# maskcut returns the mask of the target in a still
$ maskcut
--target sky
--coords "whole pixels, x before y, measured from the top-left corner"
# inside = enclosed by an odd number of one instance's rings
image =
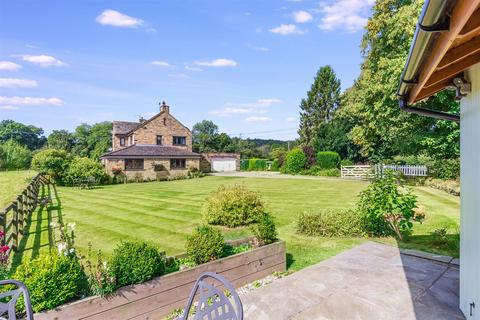
[[[78,124],[113,120],[138,121],[139,115],[148,118],[158,112],[159,102],[166,101],[173,115],[188,127],[204,119],[211,120],[219,126],[220,131],[237,136],[256,138],[292,139],[297,137],[300,100],[305,96],[319,67],[330,64],[340,78],[343,90],[352,85],[360,70],[361,58],[359,44],[374,0],[330,0],[318,1],[296,0],[152,1],[142,0],[120,1],[49,1],[1,0],[0,5],[0,120],[10,119],[43,128],[47,134],[56,129],[74,130]]]

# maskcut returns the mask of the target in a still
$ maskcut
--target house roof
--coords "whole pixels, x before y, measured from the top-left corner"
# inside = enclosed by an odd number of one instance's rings
[[[113,134],[126,134],[137,127],[140,124],[137,122],[117,121],[113,121]]]
[[[198,158],[202,156],[200,154],[189,151],[182,148],[169,146],[149,145],[131,145],[131,146],[105,154],[101,157],[102,159],[117,158]]]
[[[398,90],[398,97],[407,105],[420,101],[448,87],[460,88],[461,83],[457,82],[459,78],[463,78],[463,72],[475,64],[480,62],[480,0],[447,0],[443,1],[433,0],[426,0],[415,33],[408,58],[403,72]]]

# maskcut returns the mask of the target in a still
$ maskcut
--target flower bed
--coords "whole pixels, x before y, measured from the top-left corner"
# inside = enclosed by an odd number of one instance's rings
[[[166,316],[175,308],[183,307],[198,276],[204,272],[209,271],[217,272],[227,278],[237,288],[251,282],[265,277],[275,272],[284,272],[286,268],[286,253],[284,241],[280,241],[231,256],[216,260],[185,270],[176,272],[156,278],[141,284],[123,287],[113,294],[106,297],[94,296],[68,304],[59,307],[36,315],[34,319],[88,319],[147,318],[160,318]]]

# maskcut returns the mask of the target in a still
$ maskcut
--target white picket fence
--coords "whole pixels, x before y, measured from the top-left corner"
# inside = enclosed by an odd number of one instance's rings
[[[422,177],[427,176],[428,171],[426,166],[422,165],[386,165],[379,164],[375,165],[375,172],[377,175],[381,175],[386,170],[398,171],[402,173],[404,176],[413,177]]]
[[[400,165],[389,165],[377,164],[375,165],[361,165],[345,166],[341,166],[341,177],[347,179],[370,179],[376,176],[381,176],[385,170],[390,170],[397,171],[401,172],[404,176],[411,177],[422,177],[427,176],[428,170],[426,166]]]

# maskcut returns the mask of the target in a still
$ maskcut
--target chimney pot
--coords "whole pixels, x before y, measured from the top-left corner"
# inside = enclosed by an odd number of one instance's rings
[[[167,102],[163,101],[160,104],[160,112],[164,112],[168,114],[169,112],[169,106],[165,103]]]

